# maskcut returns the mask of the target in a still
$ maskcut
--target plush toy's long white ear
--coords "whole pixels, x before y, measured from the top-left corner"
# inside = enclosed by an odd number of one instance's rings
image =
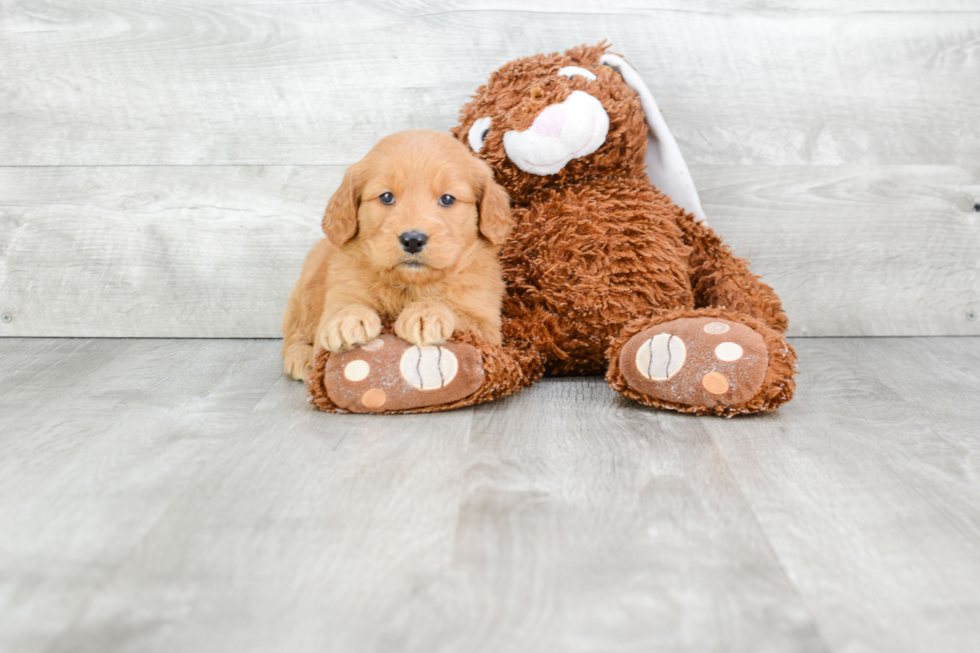
[[[674,203],[703,221],[707,220],[693,180],[675,139],[668,128],[652,94],[636,71],[619,56],[611,54],[603,54],[600,63],[611,67],[620,73],[626,83],[639,94],[649,128],[645,158],[648,176],[656,187],[671,198]]]

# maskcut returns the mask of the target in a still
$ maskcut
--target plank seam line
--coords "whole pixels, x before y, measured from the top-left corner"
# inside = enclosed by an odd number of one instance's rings
[[[177,493],[156,518],[146,529],[142,536],[134,542],[127,552],[119,557],[118,562],[104,576],[101,583],[94,587],[86,599],[81,602],[74,614],[66,623],[65,627],[46,650],[50,652],[59,650],[63,642],[72,635],[73,630],[82,619],[90,606],[112,581],[129,560],[133,558],[150,535],[157,529],[164,518],[173,508],[180,499],[196,489],[200,484],[207,480],[206,476],[190,483],[181,491]],[[255,408],[270,394],[282,377],[281,374],[272,382],[267,390],[261,397],[257,399],[252,409],[243,414],[239,421],[238,426],[244,423],[255,412]],[[220,446],[215,446],[213,451],[198,463],[203,468],[221,453],[225,449]]]
[[[770,552],[787,583],[791,587],[809,616],[812,629],[823,650],[827,653],[831,653],[834,649],[825,638],[815,613],[803,592],[792,579],[783,561],[773,545],[770,535],[764,527],[754,507],[747,497],[739,480],[733,472],[730,462],[724,451],[711,431],[702,426],[701,431],[707,434],[716,450],[724,462],[726,476],[732,483],[750,513],[751,517],[765,540],[765,546]]]

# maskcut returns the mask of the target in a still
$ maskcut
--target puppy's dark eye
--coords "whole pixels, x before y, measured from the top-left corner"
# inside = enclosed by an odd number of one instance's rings
[[[448,194],[443,194],[440,198],[439,202],[441,206],[448,207],[452,206],[456,202],[456,198]]]
[[[394,195],[390,192],[386,192],[380,195],[379,200],[383,203],[381,204],[389,205],[393,204],[395,200]]]

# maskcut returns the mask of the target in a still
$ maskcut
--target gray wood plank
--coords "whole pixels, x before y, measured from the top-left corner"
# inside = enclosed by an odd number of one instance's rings
[[[598,379],[547,382],[517,397],[483,408],[439,415],[383,418],[313,414],[298,401],[297,385],[283,379],[248,419],[254,426],[226,443],[205,475],[168,512],[89,604],[53,651],[274,650],[305,651],[584,651],[641,650],[740,651],[824,650],[807,611],[775,561],[748,508],[728,478],[717,449],[692,421],[624,407]]]
[[[706,423],[779,558],[819,624],[821,633],[833,651],[976,651],[980,646],[976,617],[980,609],[980,478],[977,388],[980,339],[888,339],[796,340],[804,371],[795,400],[773,415],[757,420]]]
[[[318,237],[321,212],[344,171],[341,166],[0,168],[0,312],[12,316],[9,323],[0,322],[1,336],[279,337],[282,310],[306,253]],[[785,302],[792,335],[980,335],[980,217],[973,207],[980,198],[980,169],[939,166],[791,166],[787,167],[694,166],[709,220],[739,255],[751,257],[754,271],[775,287]]]
[[[48,651],[157,522],[169,504],[206,468],[206,462],[238,429],[281,373],[275,341],[61,341],[1,339],[4,362],[17,359],[17,350],[32,352],[39,341],[50,345],[45,351],[0,380],[0,613],[0,651]]]
[[[0,310],[11,317],[10,323],[0,323],[1,335],[58,336],[220,337],[278,337],[284,305],[307,252],[321,236],[320,220],[328,198],[341,179],[343,168],[288,167],[157,167],[7,168],[0,170]]]
[[[790,320],[790,334],[804,336],[980,335],[980,214],[975,207],[980,200],[980,168],[958,168],[942,166],[887,166],[868,168],[859,166],[791,167],[772,168],[738,167],[695,168],[710,225],[725,237],[737,255],[750,257],[754,273],[762,275],[779,293]]]
[[[975,165],[980,136],[973,127],[980,86],[967,82],[980,74],[980,59],[973,55],[980,14],[974,2],[941,2],[939,12],[924,2],[872,3],[863,11],[851,4],[726,2],[714,3],[659,2],[642,9],[629,2],[608,3],[599,10],[587,0],[569,0],[532,9],[515,2],[267,3],[97,0],[78,7],[48,1],[6,6],[0,27],[0,100],[5,108],[0,139],[0,160],[8,165],[287,164],[350,164],[382,135],[407,128],[445,129],[454,124],[460,106],[497,66],[513,58],[606,39],[630,58],[653,89],[690,163],[722,165],[873,165],[896,164]]]
[[[134,344],[130,341],[118,341],[117,346],[107,351],[96,342],[88,339],[11,338],[0,341],[0,379],[4,392],[0,397],[0,416],[12,416],[25,399],[34,399],[42,386],[32,384],[42,376],[49,380],[52,374],[59,374],[59,384],[70,385],[77,377],[89,373],[89,369],[76,366],[65,368],[61,362],[62,357],[78,356],[80,352],[94,348],[104,353],[105,363],[125,351]]]
[[[452,545],[458,507],[458,477],[472,419],[471,411],[412,417],[335,416],[319,413],[306,404],[304,386],[283,377],[248,419],[252,426],[225,441],[224,452],[208,464],[209,470],[184,488],[184,495],[116,572],[110,588],[92,599],[72,628],[52,651],[208,650],[366,650],[359,647],[324,648],[324,644],[359,635],[361,641],[376,641],[378,611],[443,565]],[[135,613],[118,601],[138,586],[145,609]]]
[[[0,649],[23,651],[363,650],[368,651],[767,651],[974,651],[980,644],[977,586],[980,581],[980,410],[975,401],[980,338],[793,339],[802,361],[798,397],[772,415],[743,419],[695,418],[644,409],[615,396],[600,378],[552,379],[502,402],[444,414],[396,417],[322,415],[307,405],[304,387],[281,376],[276,341],[0,339],[0,638]],[[63,370],[62,394],[51,394],[51,378]]]
[[[785,577],[716,448],[696,421],[674,414],[644,410],[618,397],[598,378],[549,380],[508,402],[484,406],[476,411],[451,571],[425,591],[415,593],[386,618],[388,641],[452,642],[440,650],[522,651],[745,651],[826,650],[805,604]],[[444,615],[437,623],[425,617],[432,614]]]

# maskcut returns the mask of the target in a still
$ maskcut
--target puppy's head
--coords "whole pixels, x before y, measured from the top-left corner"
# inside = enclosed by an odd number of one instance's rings
[[[397,133],[382,139],[365,158],[348,169],[340,186],[330,200],[323,221],[323,231],[334,245],[358,248],[363,264],[407,282],[418,283],[439,278],[458,268],[478,246],[499,246],[512,228],[508,195],[494,180],[489,166],[472,155],[465,146],[448,134],[418,130]]]

